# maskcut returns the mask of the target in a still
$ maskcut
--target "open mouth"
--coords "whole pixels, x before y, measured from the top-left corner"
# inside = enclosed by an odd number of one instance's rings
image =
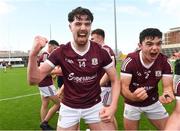
[[[155,57],[159,54],[157,53],[150,53],[151,58],[152,57]]]
[[[79,34],[78,32],[78,37],[84,38],[82,37],[87,37],[87,33],[85,32],[80,32]]]

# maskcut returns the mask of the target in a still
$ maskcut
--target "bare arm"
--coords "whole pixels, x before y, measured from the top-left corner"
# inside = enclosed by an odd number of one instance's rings
[[[109,81],[109,78],[106,72],[101,79],[100,81],[100,85],[101,87],[106,85],[105,84]]]
[[[106,72],[101,79],[100,82],[100,86],[102,87],[103,86],[108,82],[109,82],[110,79],[109,78]],[[115,66],[115,57],[113,56],[111,56],[111,58]]]
[[[171,102],[175,99],[173,91],[173,77],[168,76],[164,76],[162,77],[163,91],[163,95],[159,97],[160,102],[164,104],[167,104]]]
[[[180,126],[178,118],[179,120],[180,116],[180,100],[177,100],[176,103],[175,109],[174,110],[167,122],[165,129],[165,130],[169,131],[172,130],[176,131],[174,130],[180,130]]]
[[[112,92],[112,101],[110,106],[108,107],[104,107],[100,112],[100,116],[102,121],[106,122],[111,121],[111,120],[113,117],[116,111],[119,97],[120,93],[120,86],[119,81],[117,77],[116,70],[114,66],[110,67],[110,68],[106,70],[106,74],[107,73],[110,80],[111,80]]]
[[[57,94],[58,98],[59,96],[59,98],[61,102],[64,96],[64,84],[58,89]]]
[[[132,78],[130,77],[132,76],[121,75],[120,80],[121,80],[122,92],[121,92],[124,97],[132,101],[141,101],[145,100],[148,96],[145,89],[142,87],[137,88],[133,93],[129,90],[129,86]]]
[[[60,66],[56,66],[51,72],[52,75],[63,76],[61,67]]]
[[[117,106],[120,93],[121,89],[118,78],[115,67],[114,66],[110,68],[111,69],[106,70],[106,72],[108,76],[109,80],[110,78],[112,89],[112,101],[111,105],[115,107]]]
[[[53,68],[49,65],[46,63],[44,63],[38,67],[37,60],[37,58],[38,54],[43,47],[44,47],[47,42],[47,39],[43,37],[39,36],[36,36],[34,40],[34,44],[31,51],[30,51],[28,63],[27,74],[28,83],[31,85],[33,85],[37,84],[46,76],[50,73]]]

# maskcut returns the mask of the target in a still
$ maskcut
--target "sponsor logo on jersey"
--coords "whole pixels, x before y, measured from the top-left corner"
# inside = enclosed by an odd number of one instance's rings
[[[136,87],[140,86],[141,85],[135,82],[133,82],[132,85]]]
[[[73,61],[73,60],[66,58],[65,57],[65,61],[71,64],[75,63]]]
[[[150,90],[154,88],[153,86],[144,86],[144,88],[146,91]]]
[[[97,76],[97,74],[95,74],[91,76],[76,76],[75,73],[70,73],[68,77],[68,80],[73,81],[77,83],[87,83],[91,82],[95,80]]]

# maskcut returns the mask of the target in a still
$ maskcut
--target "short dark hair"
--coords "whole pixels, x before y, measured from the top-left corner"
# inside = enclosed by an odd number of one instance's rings
[[[68,14],[68,20],[69,22],[73,22],[75,17],[79,19],[79,15],[86,15],[89,17],[87,19],[91,21],[92,24],[94,18],[93,15],[89,9],[80,7],[78,7],[74,9]]]
[[[59,46],[59,43],[58,42],[54,40],[50,40],[48,44],[53,45]]]
[[[141,45],[142,41],[144,41],[146,37],[151,37],[153,39],[156,37],[162,38],[162,33],[159,29],[155,28],[147,28],[145,29],[141,32],[139,36],[139,41]]]
[[[103,37],[104,39],[105,37],[105,33],[103,29],[98,29],[100,28],[94,30],[91,32],[91,36],[93,34],[97,34]]]

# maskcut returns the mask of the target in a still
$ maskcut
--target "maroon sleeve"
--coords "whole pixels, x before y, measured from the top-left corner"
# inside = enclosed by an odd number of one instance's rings
[[[61,60],[61,45],[60,47],[56,49],[52,52],[48,58],[48,60],[54,64],[54,66],[59,65],[60,65],[60,60],[61,62],[60,58]]]
[[[123,62],[121,66],[121,72],[124,73],[133,74],[134,65],[135,65],[132,58],[127,56],[127,57]]]
[[[104,49],[102,47],[101,53],[101,57],[103,61],[102,62],[103,67],[104,67],[110,64],[112,61],[110,54]]]

